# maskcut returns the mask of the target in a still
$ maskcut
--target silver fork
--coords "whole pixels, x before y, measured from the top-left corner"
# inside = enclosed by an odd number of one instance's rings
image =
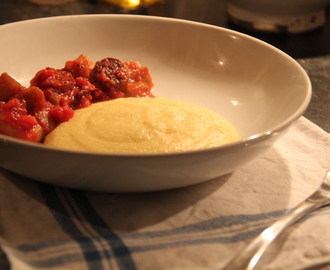
[[[313,211],[317,209],[330,203],[330,171],[328,171],[324,180],[320,187],[310,196],[304,201],[272,225],[266,229],[245,248],[228,264],[222,270],[244,270],[242,269],[250,270],[254,269],[263,254],[271,244],[275,238],[276,238],[288,227],[304,217]]]

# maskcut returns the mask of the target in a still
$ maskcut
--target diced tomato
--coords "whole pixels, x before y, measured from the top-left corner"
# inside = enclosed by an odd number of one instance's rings
[[[21,129],[26,130],[33,129],[38,123],[36,119],[36,118],[31,115],[24,115],[17,118],[17,127],[18,125]]]
[[[1,117],[2,120],[8,122],[15,122],[19,117],[23,115],[27,115],[26,104],[26,102],[18,99],[16,98],[12,98],[12,99],[7,102],[6,102],[2,108],[2,112],[0,113]]]
[[[74,113],[74,111],[68,108],[59,107],[55,107],[51,109],[50,110],[50,115],[59,123],[65,122],[69,120],[73,117]]]
[[[44,136],[43,130],[38,123],[35,117],[27,114],[26,106],[26,102],[15,98],[14,98],[7,102],[8,103],[1,102],[0,111],[0,133],[5,135],[34,142],[38,142],[42,140]]]

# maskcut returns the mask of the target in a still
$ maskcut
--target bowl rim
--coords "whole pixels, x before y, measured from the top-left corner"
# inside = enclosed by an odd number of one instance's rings
[[[115,157],[148,158],[188,155],[199,153],[218,151],[225,151],[230,148],[239,148],[243,145],[252,145],[264,140],[277,134],[288,128],[291,124],[301,117],[307,108],[312,98],[312,85],[309,76],[300,64],[294,59],[283,51],[268,43],[259,39],[243,33],[223,27],[201,22],[193,21],[185,19],[165,17],[146,15],[124,14],[80,14],[78,15],[64,15],[30,19],[14,22],[7,23],[0,26],[0,30],[9,27],[14,27],[17,25],[29,23],[36,23],[46,21],[69,19],[93,19],[98,18],[128,20],[126,19],[147,20],[153,20],[167,22],[188,24],[194,26],[212,28],[216,30],[220,30],[227,33],[244,38],[263,45],[277,52],[283,57],[288,59],[300,70],[307,87],[306,92],[306,97],[295,112],[283,122],[275,126],[271,129],[250,136],[239,140],[239,141],[220,146],[202,149],[185,151],[179,152],[159,153],[133,154],[129,153],[105,153],[81,151],[76,150],[64,149],[48,146],[41,143],[30,142],[15,138],[6,135],[0,134],[0,143],[9,142],[16,145],[21,145],[25,147],[41,149],[54,152],[67,153],[78,155]]]

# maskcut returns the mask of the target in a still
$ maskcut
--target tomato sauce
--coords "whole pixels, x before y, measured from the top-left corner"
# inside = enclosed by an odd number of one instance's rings
[[[6,73],[0,74],[0,133],[8,136],[33,142],[43,142],[45,136],[53,130],[61,123],[70,120],[73,116],[75,110],[90,106],[92,103],[127,97],[154,97],[152,93],[153,84],[152,79],[147,68],[142,66],[137,62],[127,62],[123,63],[119,60],[114,58],[106,58],[96,62],[95,64],[84,55],[80,55],[77,59],[66,62],[64,68],[60,69],[56,69],[48,67],[37,72],[35,76],[31,79],[29,87],[24,87],[13,78]]]

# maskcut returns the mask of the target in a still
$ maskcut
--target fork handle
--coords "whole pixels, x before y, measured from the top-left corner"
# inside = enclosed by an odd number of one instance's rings
[[[310,213],[315,210],[325,205],[330,203],[329,198],[325,198],[320,191],[315,191],[308,199],[304,201],[272,225],[266,229],[245,248],[240,252],[238,256],[234,258],[231,262],[224,267],[223,270],[232,270],[243,269],[250,270],[254,269],[260,258],[267,249],[271,244],[285,229]]]

